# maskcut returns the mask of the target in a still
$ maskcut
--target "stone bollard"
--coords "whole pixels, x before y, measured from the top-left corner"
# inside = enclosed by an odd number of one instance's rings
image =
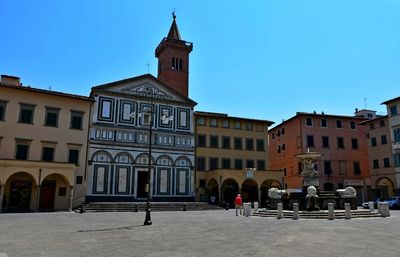
[[[384,208],[383,205],[384,202],[379,202],[377,203],[378,207],[378,212],[382,217],[386,217],[386,214],[383,209]]]
[[[258,202],[255,202],[253,203],[254,207],[254,212],[258,212]]]
[[[229,210],[229,203],[226,203],[225,206],[225,210]]]
[[[243,216],[249,217],[251,214],[251,203],[243,203]]]
[[[328,219],[331,220],[335,219],[334,207],[334,203],[328,203]]]
[[[282,219],[283,217],[283,207],[282,203],[277,203],[277,219]]]
[[[378,213],[383,217],[389,217],[390,215],[390,211],[389,207],[388,202],[378,202]]]
[[[298,220],[299,218],[299,204],[297,203],[293,203],[293,220]]]
[[[138,212],[138,205],[136,204],[134,204],[134,212]]]
[[[85,203],[83,202],[81,202],[79,213],[85,213]]]
[[[368,205],[371,212],[374,212],[374,204],[371,200],[369,203],[368,201]]]
[[[385,206],[384,204],[385,207],[386,217],[390,217],[390,209],[388,203],[389,202],[385,202]]]
[[[345,219],[351,219],[351,208],[350,203],[345,203]]]
[[[186,208],[186,204],[184,202],[182,209],[182,211],[186,211],[187,209]]]

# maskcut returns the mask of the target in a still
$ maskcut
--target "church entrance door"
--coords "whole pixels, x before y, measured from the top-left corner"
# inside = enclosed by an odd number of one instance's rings
[[[146,185],[148,182],[148,172],[146,171],[138,171],[137,189],[137,198],[147,198],[147,194]]]

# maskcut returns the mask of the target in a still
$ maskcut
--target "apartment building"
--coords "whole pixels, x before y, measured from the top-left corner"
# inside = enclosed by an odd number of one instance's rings
[[[2,75],[0,86],[0,210],[7,211],[68,210],[84,201],[86,178],[86,159],[89,113],[93,101],[87,97],[40,89],[22,85],[18,77]]]
[[[323,155],[316,163],[315,167],[318,172],[320,189],[329,191],[339,189],[348,186],[353,186],[358,192],[358,202],[362,202],[366,197],[369,174],[369,165],[365,129],[366,128],[358,123],[367,119],[365,117],[351,116],[333,115],[313,113],[299,112],[296,115],[269,130],[269,154],[271,169],[278,169],[284,171],[284,180],[285,188],[290,189],[302,189],[303,179],[301,175],[302,164],[294,155],[310,151],[321,152]]]
[[[369,199],[377,198],[386,199],[394,195],[398,187],[396,177],[394,161],[392,151],[392,146],[390,138],[390,132],[388,116],[385,115],[359,123],[365,126],[366,132],[366,138],[367,142],[369,163],[371,180],[371,187],[368,194]]]
[[[395,174],[397,187],[396,191],[396,195],[400,195],[400,137],[400,97],[397,97],[386,101],[382,103],[386,105],[387,109],[389,124],[388,124],[390,131],[390,142],[392,147],[392,151],[395,168]]]
[[[274,123],[267,120],[261,120],[228,116],[227,114],[219,113],[201,112],[195,111],[196,133],[196,201],[209,201],[213,195],[219,203],[226,202],[232,204],[237,193],[241,193],[244,201],[253,202],[260,202],[262,206],[266,203],[268,189],[272,187],[282,188],[282,178],[283,172],[269,169],[268,148],[268,127]]]

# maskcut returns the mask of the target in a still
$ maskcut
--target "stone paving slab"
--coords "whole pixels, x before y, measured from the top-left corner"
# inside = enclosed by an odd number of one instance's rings
[[[234,210],[214,210],[216,211],[160,212],[152,213],[153,226],[143,226],[144,213],[89,213],[81,214],[64,212],[47,213],[0,214],[0,257],[24,256],[35,257],[116,256],[182,257],[197,256],[269,256],[318,257],[323,256],[342,257],[359,257],[363,256],[390,257],[400,256],[399,240],[400,236],[400,211],[391,211],[391,218],[364,218],[348,220],[298,220],[235,216]]]

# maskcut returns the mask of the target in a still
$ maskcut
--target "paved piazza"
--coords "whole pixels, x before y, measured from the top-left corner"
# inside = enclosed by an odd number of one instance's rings
[[[339,257],[366,256],[379,257],[400,256],[399,240],[400,236],[400,211],[391,211],[392,216],[388,218],[357,219],[347,220],[277,220],[273,218],[247,217],[236,217],[233,210],[214,210],[216,211],[160,212],[152,213],[153,226],[143,226],[144,213],[90,213],[80,214],[63,212],[45,213],[0,214],[0,257],[27,256],[31,257],[42,256],[56,257],[67,256],[155,256],[163,257],[172,256],[190,257],[188,256],[268,256],[272,257],[289,256],[332,256]]]

